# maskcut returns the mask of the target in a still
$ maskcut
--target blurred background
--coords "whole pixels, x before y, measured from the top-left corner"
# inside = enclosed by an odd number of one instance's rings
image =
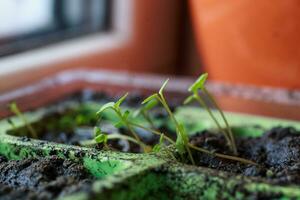
[[[209,72],[211,80],[234,84],[275,87],[293,89],[300,89],[300,37],[300,2],[295,0],[283,1],[279,0],[269,1],[247,0],[242,1],[192,0],[76,0],[0,0],[0,91],[6,91],[27,84],[65,69],[82,68],[105,69],[149,73],[181,75],[195,76],[204,71]]]

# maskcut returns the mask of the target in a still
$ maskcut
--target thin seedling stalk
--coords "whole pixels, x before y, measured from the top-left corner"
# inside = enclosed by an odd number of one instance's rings
[[[205,103],[203,99],[197,94],[195,94],[195,99],[199,102],[201,106],[205,108],[205,109],[213,120],[217,126],[219,130],[220,131],[222,132],[226,139],[229,144],[229,145],[233,152],[237,151],[235,149],[234,151],[234,146],[232,146],[232,142],[230,138],[227,133],[223,130],[221,126],[215,117],[212,113],[211,111]]]
[[[145,147],[147,145],[143,143],[140,139],[135,131],[134,131],[129,122],[125,121],[127,122],[125,122],[128,129],[132,134],[136,140],[139,144],[144,144],[142,145],[141,145],[143,149],[144,153],[145,152],[147,151]]]
[[[116,109],[114,109],[118,116],[124,123],[126,127],[127,127],[129,131],[139,144],[144,144],[142,145],[141,145],[143,149],[144,153],[145,152],[147,151],[145,147],[146,146],[140,139],[138,135],[133,129],[127,119],[125,119],[121,113]]]
[[[134,138],[130,136],[124,135],[117,133],[113,133],[111,134],[107,134],[107,139],[110,140],[119,139],[123,139],[129,141],[130,141],[143,147],[143,148],[147,148],[147,145],[143,143],[138,141]],[[98,143],[93,140],[87,140],[80,144],[87,147],[88,146],[96,144],[96,143]],[[106,144],[108,143],[104,142],[104,146],[108,149],[110,149],[110,147]]]
[[[250,164],[258,166],[258,164],[250,160],[234,156],[227,155],[218,153],[215,153],[205,149],[198,147],[195,146],[189,143],[188,142],[189,147],[198,151],[208,154],[210,154],[210,155],[222,158],[236,161],[247,164]]]
[[[155,129],[155,126],[149,115],[146,115],[148,114],[144,112],[146,111],[142,110],[141,113],[145,120],[150,124],[151,128]]]
[[[176,127],[179,127],[179,124],[173,114],[168,105],[166,100],[162,94],[160,94],[160,97],[158,99],[166,110],[173,121],[175,123]],[[188,153],[190,159],[193,165],[195,165],[195,161],[194,160],[191,152],[189,146],[184,145],[186,146],[185,147]],[[181,136],[181,138],[183,138],[182,134],[180,130],[178,130],[178,131]]]
[[[130,124],[137,127],[153,133],[154,134],[159,135],[159,136],[163,135],[164,138],[172,144],[175,144],[175,141],[169,137],[162,133],[158,131],[145,127],[141,125],[130,122]]]
[[[226,118],[222,110],[218,105],[212,96],[206,88],[204,86],[203,91],[214,105],[216,107],[220,114],[224,122],[228,132],[229,137],[231,141],[233,151],[236,156],[237,154],[237,150],[234,137],[232,131]]]
[[[141,141],[138,135],[137,134],[130,125],[128,121],[127,120],[126,118],[125,120],[121,113],[117,110],[115,110],[115,111],[119,117],[125,124],[128,129],[132,135],[137,141],[141,142]]]
[[[139,137],[135,131],[133,129],[129,123],[129,122],[126,121],[125,123],[128,129],[137,141],[141,142],[140,138]]]
[[[15,113],[24,123],[28,130],[32,138],[38,138],[37,134],[36,132],[27,120],[25,116],[23,114],[19,109],[17,105],[18,104],[13,103],[12,105],[11,103],[11,111]]]
[[[239,157],[222,154],[218,153],[214,153],[208,150],[198,147],[195,146],[189,143],[188,142],[188,146],[193,149],[201,152],[205,153],[222,158],[227,159],[238,161],[246,164],[250,164],[257,165],[256,163],[250,160],[241,158]],[[163,134],[164,138],[172,144],[176,144],[174,143],[176,142],[167,136],[162,133],[151,129],[146,127],[142,126],[141,125],[130,122],[131,124],[132,125],[143,129],[153,133],[157,135],[161,135]]]
[[[135,139],[129,136],[119,134],[113,133],[115,134],[108,134],[107,137],[109,140],[118,139],[122,139],[130,141],[139,145],[143,147],[143,148],[147,148],[147,145],[139,141],[138,141]]]

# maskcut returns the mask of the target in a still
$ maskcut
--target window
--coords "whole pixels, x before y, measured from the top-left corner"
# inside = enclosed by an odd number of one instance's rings
[[[45,0],[41,1],[31,0],[0,0],[0,57],[11,55],[37,48],[42,47],[69,39],[87,35],[94,33],[108,31],[111,26],[111,0]]]

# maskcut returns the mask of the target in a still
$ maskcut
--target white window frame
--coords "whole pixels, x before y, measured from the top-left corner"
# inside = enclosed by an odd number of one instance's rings
[[[131,39],[133,31],[133,13],[134,5],[133,0],[114,0],[112,4],[113,5],[112,12],[112,30],[105,33],[97,33],[73,39],[68,40],[37,49],[31,50],[13,55],[6,56],[0,59],[0,76],[11,74],[23,70],[27,70],[49,66],[50,64],[91,54],[105,52],[125,46]]]

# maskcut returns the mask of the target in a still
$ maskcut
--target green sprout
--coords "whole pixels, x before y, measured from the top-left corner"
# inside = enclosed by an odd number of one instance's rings
[[[151,147],[141,142],[130,136],[124,135],[117,133],[113,133],[109,134],[101,131],[102,130],[98,127],[95,127],[94,129],[94,133],[95,137],[94,139],[95,143],[101,144],[102,143],[106,149],[109,149],[109,145],[108,147],[107,142],[109,140],[119,139],[123,139],[129,141],[130,141],[139,145],[146,151],[144,152],[149,152],[153,149]]]
[[[148,111],[155,107],[158,103],[156,100],[151,100],[153,101],[150,101],[144,104],[140,109],[136,110],[137,111],[133,113],[134,117],[136,117],[140,115],[148,122],[152,129],[155,129],[155,126],[153,121],[150,116]]]
[[[187,152],[190,160],[193,163],[191,164],[195,164],[190,148],[188,144],[188,137],[183,125],[184,124],[179,123],[172,112],[167,102],[163,93],[164,89],[165,88],[167,84],[169,79],[167,79],[163,84],[158,93],[155,93],[150,96],[143,101],[142,104],[145,104],[151,101],[155,100],[159,101],[167,112],[170,118],[175,125],[176,129],[176,132],[177,136],[175,145],[180,155],[182,155]]]
[[[10,111],[17,115],[23,122],[27,128],[32,138],[38,138],[37,134],[33,127],[30,124],[24,115],[20,110],[15,102],[13,102],[9,104],[9,107]]]
[[[94,141],[97,143],[102,143],[104,144],[104,148],[105,146],[108,150],[108,147],[107,143],[108,139],[107,134],[103,133],[99,127],[94,127],[94,137],[95,135]]]
[[[110,102],[105,104],[101,107],[97,113],[97,115],[100,119],[105,110],[110,109],[114,111],[117,115],[119,120],[117,124],[114,125],[118,127],[124,126],[128,129],[132,136],[123,135],[118,133],[114,133],[110,134],[102,132],[100,128],[96,127],[94,130],[95,137],[93,143],[103,143],[106,148],[108,148],[107,141],[115,139],[124,139],[132,142],[137,144],[141,146],[144,152],[148,152],[152,151],[157,152],[161,150],[166,141],[171,144],[175,146],[182,158],[185,153],[187,153],[190,161],[195,166],[195,162],[192,156],[191,149],[222,158],[236,161],[248,164],[257,165],[253,161],[233,156],[212,152],[208,150],[193,145],[189,143],[189,139],[186,131],[182,123],[178,122],[171,110],[168,104],[163,92],[169,80],[166,80],[160,89],[158,93],[154,93],[143,101],[141,104],[145,106],[139,110],[137,114],[141,114],[142,110],[144,112],[149,116],[147,113],[151,109],[159,103],[160,103],[167,112],[171,120],[174,124],[176,128],[176,141],[169,137],[165,134],[153,128],[154,124],[147,120],[152,128],[147,127],[139,124],[133,121],[130,117],[130,111],[128,110],[122,111],[120,106],[129,94],[127,93],[123,96],[116,102]],[[152,133],[160,136],[159,143],[153,147],[149,146],[142,142],[138,135],[134,130],[134,128],[140,128]]]
[[[107,103],[102,106],[97,113],[97,117],[98,115],[101,119],[101,116],[105,110],[110,109],[114,111],[116,113],[119,120],[115,125],[116,127],[124,126],[128,129],[132,136],[132,137],[127,136],[119,134],[105,134],[107,135],[107,139],[125,139],[140,145],[143,149],[144,152],[148,152],[153,151],[153,149],[142,142],[138,135],[134,130],[134,128],[139,128],[147,131],[164,138],[167,141],[172,144],[175,144],[175,141],[168,137],[164,134],[158,131],[153,128],[146,127],[136,123],[132,120],[130,118],[130,111],[128,110],[122,111],[121,107],[120,106],[124,100],[125,100],[128,95],[128,93],[127,93],[119,99],[116,103],[112,102]],[[145,112],[150,109],[154,107],[154,103],[149,103],[148,106],[143,108],[143,112]],[[97,135],[102,135],[98,137],[103,137],[102,134],[96,134],[95,140],[97,140]],[[100,143],[104,143],[104,141],[100,140],[96,142]],[[155,148],[156,152],[159,148]],[[153,122],[151,124],[154,126]]]
[[[189,87],[188,91],[192,93],[184,102],[184,104],[186,104],[194,100],[196,100],[201,106],[205,108],[205,109],[216,125],[219,130],[224,136],[230,148],[234,155],[238,154],[233,134],[228,122],[223,112],[216,102],[213,97],[207,89],[206,90],[205,84],[208,74],[206,73],[204,74],[203,74]],[[222,120],[223,120],[226,127],[225,131],[224,129],[223,129],[211,110],[204,100],[202,96],[198,92],[201,91],[218,111],[221,116]]]
[[[210,151],[200,147],[195,146],[189,143],[188,135],[187,134],[182,123],[179,123],[172,112],[164,96],[163,91],[166,86],[168,82],[168,78],[164,83],[160,89],[158,93],[155,93],[150,96],[143,101],[142,104],[145,104],[151,101],[156,100],[161,103],[164,108],[167,112],[173,123],[175,124],[177,137],[175,142],[171,139],[167,137],[163,137],[171,140],[170,142],[171,144],[175,144],[175,146],[180,155],[183,157],[183,154],[187,152],[190,160],[194,166],[195,162],[192,156],[191,149],[215,156],[220,158],[232,160],[240,162],[247,164],[257,165],[256,163],[250,160],[234,156],[227,155]],[[200,82],[203,82],[203,79],[201,79]]]
[[[129,131],[135,140],[139,142],[137,143],[142,143],[141,140],[138,135],[135,131],[129,120],[130,111],[128,110],[122,111],[121,107],[120,106],[126,98],[128,95],[128,93],[127,93],[121,97],[118,101],[114,102],[109,102],[103,105],[97,113],[96,112],[97,116],[101,117],[102,113],[106,110],[108,109],[112,109],[116,114],[119,119],[119,121],[114,125],[117,127],[125,126]],[[143,150],[146,151],[146,149]]]

